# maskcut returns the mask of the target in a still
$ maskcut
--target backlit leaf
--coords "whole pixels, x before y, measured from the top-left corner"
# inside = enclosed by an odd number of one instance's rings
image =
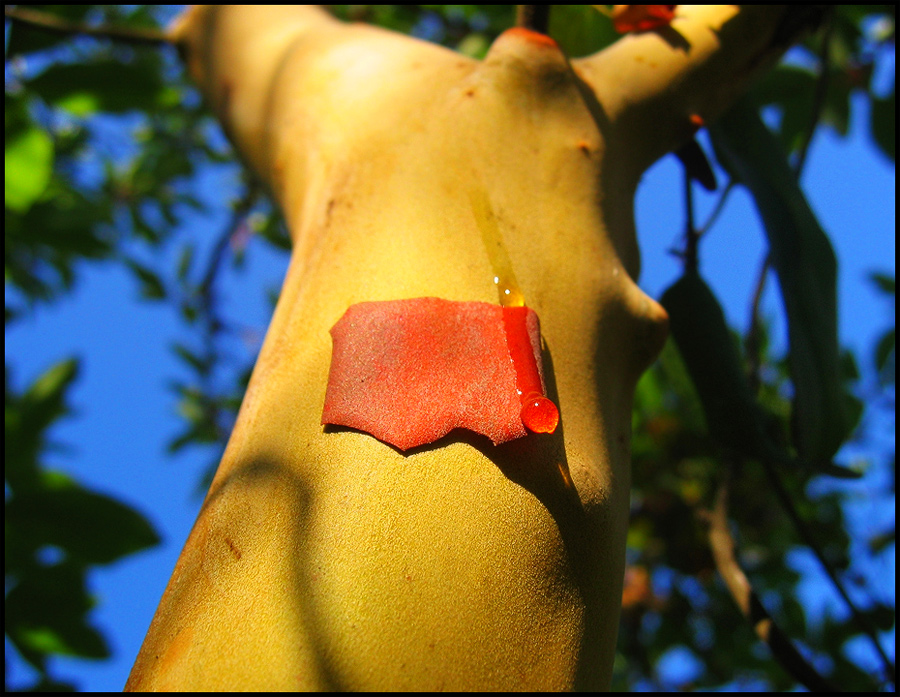
[[[46,189],[53,169],[53,144],[49,135],[43,129],[33,126],[8,139],[5,146],[5,207],[19,213],[27,211]]]
[[[846,412],[837,338],[836,293],[836,260],[829,241],[804,197],[779,143],[762,121],[755,106],[744,99],[709,130],[720,162],[750,190],[762,218],[769,243],[771,261],[776,271],[787,316],[790,347],[790,369],[795,392],[793,420],[794,443],[803,458],[813,465],[827,464],[848,435],[853,425]]]

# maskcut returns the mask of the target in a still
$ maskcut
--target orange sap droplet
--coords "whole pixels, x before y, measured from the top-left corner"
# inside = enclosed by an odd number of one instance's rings
[[[521,412],[521,418],[525,426],[530,430],[537,433],[553,433],[558,425],[559,415],[556,405],[549,399],[541,395],[533,394],[524,400]]]
[[[553,433],[558,425],[559,415],[556,405],[544,395],[544,387],[538,370],[533,348],[526,324],[528,310],[514,273],[511,262],[505,247],[498,219],[483,188],[472,188],[468,193],[470,205],[493,271],[493,282],[498,291],[503,313],[503,322],[507,346],[516,376],[516,388],[522,404],[520,417],[524,425],[534,433]]]
[[[533,348],[526,324],[528,308],[524,306],[503,308],[503,320],[508,350],[516,375],[516,387],[522,404],[521,417],[523,424],[533,432],[544,433],[553,433],[558,425],[559,415],[556,405],[545,396],[542,381],[538,371]]]

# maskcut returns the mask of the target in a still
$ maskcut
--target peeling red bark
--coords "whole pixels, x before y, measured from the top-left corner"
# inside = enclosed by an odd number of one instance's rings
[[[334,347],[321,423],[358,428],[402,450],[434,442],[456,428],[464,428],[486,436],[496,445],[526,435],[525,424],[534,431],[553,432],[559,417],[555,406],[545,396],[542,373],[539,328],[536,314],[529,308],[507,308],[483,302],[454,302],[431,297],[405,300],[353,304],[331,330]]]

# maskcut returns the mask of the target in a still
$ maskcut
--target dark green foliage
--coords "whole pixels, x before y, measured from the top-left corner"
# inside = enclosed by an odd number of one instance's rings
[[[846,579],[856,577],[858,559],[893,554],[895,530],[875,530],[863,542],[849,540],[844,505],[856,494],[819,475],[857,422],[858,406],[846,396],[851,386],[869,405],[857,437],[867,438],[872,409],[893,414],[895,343],[892,276],[872,278],[886,299],[886,330],[860,363],[873,384],[852,383],[854,357],[839,352],[835,315],[833,253],[795,181],[807,147],[821,125],[846,135],[860,97],[868,104],[871,141],[890,161],[895,158],[895,89],[876,80],[884,48],[893,45],[894,5],[855,5],[829,9],[820,29],[754,89],[755,106],[731,114],[714,136],[721,164],[752,191],[765,224],[791,330],[790,356],[773,356],[761,321],[753,350],[742,353],[711,291],[691,272],[665,294],[675,339],[638,385],[633,418],[634,493],[615,689],[730,688],[760,690],[791,690],[797,686],[760,643],[719,580],[700,513],[711,506],[716,487],[727,476],[731,487],[730,510],[742,565],[768,610],[833,682],[848,690],[868,690],[885,683],[849,658],[845,648],[863,637],[859,623],[845,613],[813,621],[798,588],[802,576],[789,561],[804,549],[764,465],[808,457],[820,468],[779,467],[782,486],[802,519],[811,523],[825,559]],[[252,182],[238,174],[230,149],[193,88],[186,81],[173,48],[56,34],[16,25],[8,31],[5,107],[6,184],[5,247],[8,322],[70,292],[89,263],[114,262],[133,276],[137,297],[169,306],[184,322],[183,332],[170,343],[184,370],[170,382],[185,427],[167,443],[171,452],[200,447],[217,463],[244,393],[254,358],[246,349],[237,361],[225,348],[239,324],[222,310],[217,292],[224,269],[259,251],[253,239],[285,251],[290,245],[283,223]],[[156,535],[139,513],[46,468],[44,460],[52,426],[66,413],[66,395],[78,372],[75,360],[61,361],[20,393],[6,380],[6,633],[13,647],[40,672],[36,688],[57,691],[72,687],[50,676],[46,660],[54,654],[98,658],[108,655],[107,643],[86,617],[92,605],[84,580],[90,569],[156,543]],[[334,8],[345,19],[372,22],[482,58],[495,37],[514,22],[514,6],[355,6]],[[549,32],[572,57],[591,53],[617,40],[608,17],[588,6],[552,6]],[[63,18],[124,27],[163,26],[176,10],[162,6],[30,6]],[[220,230],[180,230],[184,211],[204,210],[195,181],[212,173],[231,183],[213,206],[233,213]],[[668,684],[657,670],[661,659],[678,651],[697,665],[689,684]],[[861,613],[882,632],[893,628],[894,608],[875,600],[862,603]],[[756,115],[759,104],[776,112],[778,125],[768,129]],[[893,451],[885,457],[890,479],[885,496],[894,497]]]
[[[702,404],[709,433],[723,447],[738,455],[768,459],[783,464],[788,462],[789,456],[770,440],[766,431],[765,419],[752,393],[733,337],[728,329],[723,312],[713,293],[697,273],[688,271],[662,295],[661,302],[670,317],[671,333]]]
[[[776,139],[763,123],[755,107],[744,100],[710,129],[718,158],[735,179],[745,185],[752,193],[765,227],[769,244],[769,259],[778,276],[789,329],[791,374],[795,392],[793,426],[794,444],[800,455],[813,465],[827,465],[855,424],[850,415],[841,381],[837,331],[836,260],[828,238],[816,220]]]
[[[122,502],[83,488],[66,475],[47,469],[42,460],[50,445],[48,432],[55,422],[68,413],[66,394],[77,376],[78,362],[69,359],[51,367],[21,394],[14,390],[7,370],[5,400],[6,421],[5,432],[5,634],[13,646],[42,676],[36,688],[44,689],[51,684],[62,690],[66,685],[53,680],[47,670],[47,658],[55,654],[98,659],[110,654],[103,636],[87,619],[93,604],[84,580],[91,567],[116,561],[124,556],[158,544],[159,538],[145,518]]]

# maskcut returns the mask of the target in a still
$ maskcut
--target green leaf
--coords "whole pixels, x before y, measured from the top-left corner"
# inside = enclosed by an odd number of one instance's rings
[[[28,400],[34,402],[46,402],[50,401],[57,402],[61,400],[65,391],[71,382],[77,377],[78,369],[78,360],[73,358],[61,361],[55,364],[36,379],[25,395]]]
[[[23,657],[39,668],[47,654],[59,654],[97,659],[109,657],[109,650],[101,634],[87,623],[87,614],[93,604],[85,588],[83,567],[70,561],[47,567],[33,566],[27,573],[16,579],[14,585],[7,595],[5,605],[5,627],[7,635]]]
[[[867,616],[871,622],[879,631],[884,632],[890,631],[894,628],[896,621],[896,613],[894,608],[882,603],[875,601],[871,607],[863,611],[863,614]]]
[[[23,419],[29,427],[37,431],[41,431],[45,429],[53,422],[68,412],[68,408],[66,404],[66,393],[77,376],[79,368],[78,359],[71,358],[56,363],[39,377],[33,383],[24,394],[21,403],[21,407]]]
[[[895,379],[895,329],[893,328],[884,333],[877,342],[874,353],[874,362],[879,375],[879,380],[882,385],[888,385],[893,383]]]
[[[456,50],[463,55],[480,60],[484,58],[490,47],[490,41],[488,36],[479,32],[473,32],[466,35],[456,46]]]
[[[802,458],[814,466],[828,464],[849,433],[853,425],[846,411],[837,337],[836,296],[836,260],[829,241],[805,199],[778,141],[764,125],[756,108],[745,99],[729,111],[710,131],[719,160],[752,194],[763,221],[770,248],[770,258],[777,273],[787,317],[790,346],[789,363],[795,394],[792,424],[794,443]]]
[[[35,488],[39,481],[39,457],[47,446],[46,430],[57,419],[67,413],[66,393],[77,376],[78,362],[74,359],[68,359],[57,363],[38,378],[20,395],[12,391],[10,377],[7,373],[5,420],[5,478],[9,493],[16,494]]]
[[[192,418],[189,414],[184,416],[192,422],[181,434],[171,440],[167,445],[167,452],[173,454],[192,444],[198,445],[215,443],[220,440],[221,436],[212,420],[207,418]]]
[[[126,265],[133,271],[139,282],[141,287],[141,295],[148,299],[161,300],[167,297],[166,289],[162,281],[156,273],[147,267],[131,259],[125,259]]]
[[[833,463],[826,463],[820,466],[818,471],[819,473],[841,479],[852,480],[856,480],[861,478],[864,476],[865,472],[861,470],[852,469],[840,466]]]
[[[846,137],[849,133],[850,119],[850,95],[853,87],[844,71],[831,71],[830,79],[827,88],[821,118],[823,123],[830,125],[842,136]]]
[[[74,278],[77,257],[96,259],[112,254],[110,227],[102,225],[111,218],[112,201],[98,197],[96,201],[88,199],[83,192],[71,187],[61,176],[53,176],[43,196],[22,215],[14,213],[7,209],[5,234],[6,248],[5,268],[7,281],[18,288],[30,299],[39,298],[48,299],[70,286]]]
[[[287,251],[291,250],[291,241],[285,224],[282,218],[276,210],[271,210],[260,218],[259,216],[254,216],[253,221],[253,230],[277,249]]]
[[[185,244],[181,251],[179,258],[176,275],[178,280],[182,282],[186,281],[190,272],[193,261],[195,248],[192,244]]]
[[[764,419],[747,382],[737,348],[717,299],[701,277],[695,273],[687,273],[665,291],[660,301],[669,315],[671,333],[699,396],[711,436],[724,446],[747,456],[778,462],[787,462],[788,456],[773,445],[766,434]]]
[[[86,116],[98,111],[118,113],[135,110],[153,111],[164,102],[164,87],[159,70],[148,60],[135,61],[129,64],[111,58],[77,64],[54,64],[38,77],[28,83],[44,100],[77,116]]]
[[[44,192],[50,180],[53,168],[53,144],[49,135],[42,129],[32,126],[7,140],[5,148],[5,207],[19,213],[25,213]]]
[[[882,293],[892,296],[895,296],[895,277],[880,273],[872,273],[869,277],[871,281],[875,284]]]
[[[212,362],[209,357],[205,357],[199,356],[180,343],[173,343],[172,350],[184,361],[196,371],[199,375],[204,376],[208,375],[212,366]]]
[[[781,120],[779,126],[779,136],[783,145],[788,152],[793,152],[802,142],[810,124],[810,115],[813,110],[813,96],[815,92],[816,76],[809,70],[798,66],[781,64],[761,78],[752,93],[758,104],[766,106],[773,106],[781,110]]]
[[[66,552],[67,558],[82,564],[106,564],[132,553],[154,546],[160,539],[150,524],[143,516],[126,505],[107,496],[86,490],[67,478],[44,474],[41,486],[13,496],[6,504],[6,528],[37,549],[49,544]]]
[[[614,29],[610,18],[589,5],[554,5],[550,14],[549,29],[548,34],[554,38],[566,54],[571,57],[583,57],[594,53],[618,40],[620,36]]]
[[[895,546],[896,538],[896,531],[894,527],[890,529],[876,534],[869,537],[867,543],[870,553],[877,555]]]

